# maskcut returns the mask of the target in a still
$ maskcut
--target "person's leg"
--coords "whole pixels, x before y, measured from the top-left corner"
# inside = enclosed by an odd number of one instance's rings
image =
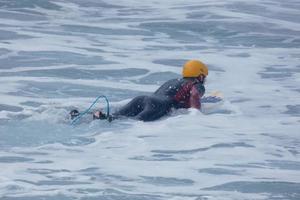
[[[143,111],[144,107],[144,99],[147,97],[145,96],[138,96],[133,99],[127,104],[122,107],[116,112],[112,115],[115,117],[122,116],[130,117],[133,117],[137,115],[141,112]]]
[[[71,118],[71,120],[72,120],[79,116],[80,114],[78,110],[76,109],[73,110],[69,113]]]
[[[168,113],[170,110],[171,105],[166,100],[162,100],[158,98],[154,97],[148,97],[144,99],[145,107],[142,112],[141,112],[135,117],[139,120],[146,121],[153,121],[160,118]]]

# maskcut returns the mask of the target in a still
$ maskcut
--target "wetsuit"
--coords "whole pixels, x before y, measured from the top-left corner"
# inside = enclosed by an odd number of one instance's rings
[[[180,79],[173,79],[166,82],[151,95],[149,96],[140,96],[136,97],[112,115],[117,118],[121,116],[133,117],[139,120],[146,121],[152,121],[158,119],[163,116],[167,114],[172,108],[178,109],[179,108],[191,108],[191,107],[200,109],[200,97],[204,94],[205,90],[202,82],[195,78],[184,78]]]

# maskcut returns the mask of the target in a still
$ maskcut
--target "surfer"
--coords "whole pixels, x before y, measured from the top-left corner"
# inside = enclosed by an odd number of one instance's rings
[[[198,60],[190,60],[184,64],[182,72],[182,78],[169,80],[156,90],[152,95],[146,96],[138,96],[133,99],[127,104],[122,107],[111,115],[108,116],[101,111],[97,111],[93,113],[93,119],[106,119],[110,120],[118,118],[126,117],[130,117],[138,120],[145,121],[152,121],[160,118],[170,112],[172,108],[178,109],[181,108],[193,108],[200,109],[201,105],[200,98],[204,95],[205,91],[204,83],[206,78],[208,74],[208,69],[205,64]],[[79,112],[78,111],[74,114],[78,116]],[[74,110],[70,112],[74,113]]]

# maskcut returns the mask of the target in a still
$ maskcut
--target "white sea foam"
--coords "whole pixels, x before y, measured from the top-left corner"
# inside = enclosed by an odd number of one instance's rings
[[[0,197],[6,199],[90,199],[192,199],[298,199],[300,182],[299,133],[300,124],[299,89],[300,32],[299,15],[299,5],[296,1],[280,2],[271,0],[265,1],[254,0],[249,2],[231,0],[226,2],[217,0],[211,1],[186,0],[166,1],[139,1],[135,0],[103,1],[89,0],[85,2],[76,0],[64,1],[27,2],[23,5],[14,0],[0,9]],[[203,106],[203,113],[196,110],[177,110],[158,121],[146,123],[127,119],[109,123],[105,121],[92,121],[88,115],[76,126],[69,125],[68,112],[75,107],[84,111],[99,94],[109,95],[113,109],[125,104],[135,95],[152,93],[166,80],[180,75],[181,66],[186,59],[202,59],[210,68],[206,84],[207,93],[218,90],[224,94],[224,101],[217,107]],[[105,102],[99,102],[96,107],[105,109]]]

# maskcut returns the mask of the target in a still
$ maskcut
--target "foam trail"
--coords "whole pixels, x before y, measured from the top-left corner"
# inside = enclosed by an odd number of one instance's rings
[[[300,36],[299,3],[295,1],[280,2],[273,0],[263,1],[255,0],[247,2],[237,0],[219,1],[180,0],[172,1],[152,1],[123,0],[119,1],[73,0],[21,1],[12,0],[0,2],[0,199],[66,199],[136,199],[140,200],[183,199],[193,200],[206,199],[248,199],[299,199],[300,173],[300,143],[298,131],[300,127],[299,84]],[[119,120],[109,123],[105,121],[93,121],[88,114],[76,127],[70,125],[69,111],[75,108],[85,110],[98,95],[106,95],[115,110],[137,95],[149,95],[168,79],[180,77],[182,64],[189,59],[200,59],[209,66],[209,74],[206,84],[206,94],[218,90],[224,94],[224,100],[216,107],[203,106],[202,112],[192,109],[175,111],[160,120],[148,123],[138,122],[131,119]],[[99,102],[95,109],[105,109],[105,102]]]

